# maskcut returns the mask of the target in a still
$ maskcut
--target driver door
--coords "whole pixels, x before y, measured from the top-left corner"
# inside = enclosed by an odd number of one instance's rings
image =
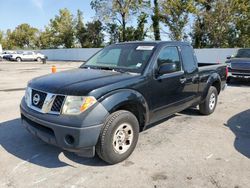
[[[153,78],[150,84],[150,97],[149,101],[152,103],[150,105],[152,109],[152,122],[156,121],[178,111],[177,109],[181,108],[183,97],[183,89],[185,84],[182,80],[184,76],[184,72],[182,68],[181,60],[178,47],[174,46],[167,46],[162,48],[155,63],[154,74]],[[173,72],[160,75],[158,73],[159,67],[163,64],[167,63],[172,63],[176,64],[176,68]]]

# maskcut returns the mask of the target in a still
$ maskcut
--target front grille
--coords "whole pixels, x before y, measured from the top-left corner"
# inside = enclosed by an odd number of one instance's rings
[[[50,93],[48,93],[34,89],[31,89],[31,92],[30,97],[31,95],[30,101],[30,105],[31,106],[27,105],[34,110],[39,112],[42,113],[60,114],[61,110],[62,107],[66,96],[62,95],[58,95]]]
[[[250,74],[250,70],[244,69],[246,70],[240,69],[229,69],[229,72],[238,73],[245,73]]]
[[[34,90],[32,90],[32,94],[31,97],[32,95],[31,101],[33,106],[37,108],[42,109],[43,105],[47,95],[47,93],[32,89]],[[36,97],[37,100],[35,100],[35,95]]]
[[[65,98],[65,96],[59,95],[57,95],[52,106],[51,111],[54,112],[60,112]]]

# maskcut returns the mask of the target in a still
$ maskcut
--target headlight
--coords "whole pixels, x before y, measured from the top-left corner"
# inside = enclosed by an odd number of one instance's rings
[[[29,87],[27,87],[25,93],[25,101],[28,107],[29,106],[30,108],[31,98],[31,88]]]
[[[62,114],[75,115],[77,115],[85,111],[89,108],[96,103],[96,99],[94,97],[88,96],[85,97],[81,96],[67,96],[62,110]]]

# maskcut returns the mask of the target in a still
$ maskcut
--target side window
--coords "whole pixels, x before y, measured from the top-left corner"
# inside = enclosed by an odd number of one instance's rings
[[[187,46],[183,46],[181,47],[182,53],[181,52],[182,56],[184,69],[186,72],[191,73],[195,70],[196,70],[197,66],[195,57],[194,52],[192,48],[193,47]]]
[[[164,47],[166,48],[162,49],[158,57],[157,61],[158,67],[163,64],[170,63],[172,63],[176,65],[176,72],[181,70],[181,63],[177,47]]]

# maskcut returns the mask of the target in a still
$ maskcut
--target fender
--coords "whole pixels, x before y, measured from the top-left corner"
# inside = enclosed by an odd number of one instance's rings
[[[202,95],[202,101],[205,100],[206,97],[208,93],[209,88],[216,82],[220,83],[219,84],[219,88],[216,89],[219,89],[218,93],[218,95],[221,89],[221,79],[218,73],[212,73],[214,74],[210,75],[207,81],[207,82],[206,86]]]
[[[142,94],[137,91],[130,89],[118,89],[120,90],[116,90],[109,93],[100,98],[99,101],[105,108],[109,113],[111,113],[115,111],[121,107],[121,106],[129,104],[134,105],[136,105],[138,110],[139,110],[139,113],[142,113],[144,120],[144,124],[143,126],[147,125],[149,121],[149,110],[148,105],[145,99]]]

